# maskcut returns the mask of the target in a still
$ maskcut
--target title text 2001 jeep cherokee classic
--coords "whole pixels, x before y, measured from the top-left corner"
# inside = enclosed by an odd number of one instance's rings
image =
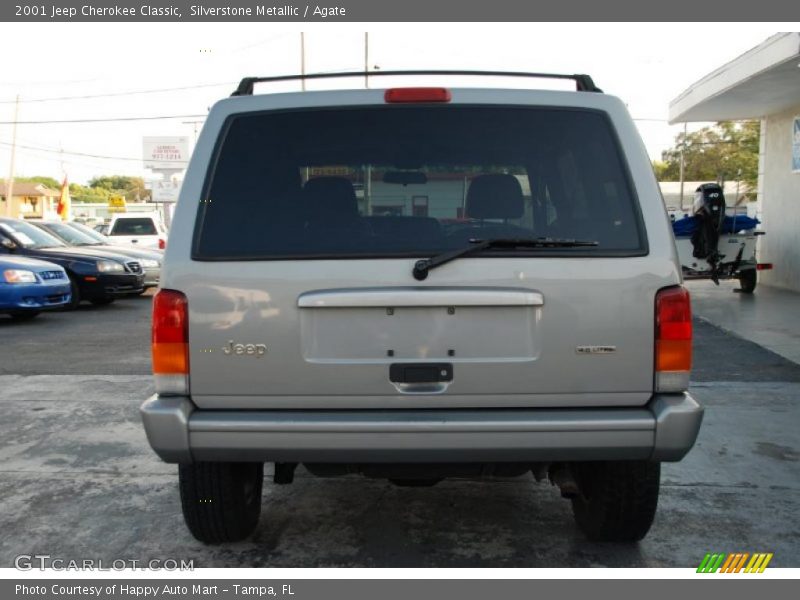
[[[163,460],[178,463],[183,513],[193,535],[206,543],[242,539],[256,527],[260,513],[264,462],[275,462],[274,482],[290,483],[298,463],[317,476],[359,473],[405,485],[428,485],[448,476],[519,476],[531,470],[537,479],[548,477],[571,500],[578,526],[590,539],[628,541],[642,539],[653,521],[659,488],[660,462],[680,460],[694,444],[702,417],[702,408],[687,394],[691,355],[691,315],[668,218],[647,155],[623,103],[597,90],[588,76],[556,76],[577,81],[577,91],[407,88],[252,95],[255,78],[244,79],[235,95],[213,106],[193,155],[176,210],[153,316],[153,363],[157,393],[141,406],[149,442]]]

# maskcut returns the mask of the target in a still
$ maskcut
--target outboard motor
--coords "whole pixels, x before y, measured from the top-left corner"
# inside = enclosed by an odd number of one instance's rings
[[[693,246],[693,257],[700,259],[705,259],[711,267],[711,278],[718,285],[718,265],[721,258],[718,249],[718,243],[725,216],[725,202],[722,187],[715,183],[707,183],[699,186],[696,191],[693,207],[694,214],[697,219],[697,227],[691,238]]]

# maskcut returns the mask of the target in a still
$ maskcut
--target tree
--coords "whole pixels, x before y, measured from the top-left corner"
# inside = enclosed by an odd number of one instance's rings
[[[741,181],[746,190],[754,190],[757,184],[758,172],[760,121],[736,122],[720,122],[693,132],[676,136],[674,147],[662,152],[662,163],[666,166],[659,168],[653,164],[660,181],[668,180],[677,181],[680,177],[681,148],[683,148],[685,181],[715,181],[723,185],[727,181]]]
[[[104,176],[96,177],[89,181],[89,187],[99,191],[104,190],[108,194],[113,193],[125,196],[128,201],[147,201],[150,197],[150,191],[145,188],[144,180],[140,177],[117,175]]]
[[[656,160],[652,162],[654,172],[658,181],[665,181],[670,179],[664,175],[669,168],[669,164],[665,162]]]
[[[111,192],[103,188],[96,188],[88,187],[73,183],[69,185],[70,191],[70,195],[73,201],[81,203],[104,203],[108,201],[108,197]]]
[[[36,183],[41,184],[50,189],[55,190],[61,190],[61,183],[51,177],[45,176],[33,176],[31,177],[15,177],[14,180],[17,183]]]

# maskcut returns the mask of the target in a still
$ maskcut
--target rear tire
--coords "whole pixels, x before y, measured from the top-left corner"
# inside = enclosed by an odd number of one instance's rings
[[[70,288],[71,297],[69,302],[63,306],[65,310],[73,310],[77,309],[80,304],[81,300],[80,292],[79,287],[76,280],[70,275]]]
[[[242,540],[254,531],[259,521],[263,482],[263,463],[218,463],[200,462],[179,466],[179,477],[182,511],[187,526],[194,537],[208,545]]]
[[[641,540],[648,533],[655,516],[660,484],[660,463],[645,461],[618,461],[614,462],[587,462],[574,465],[573,472],[579,485],[580,495],[572,500],[573,513],[580,530],[592,541],[633,542]]]
[[[740,272],[739,277],[741,292],[750,294],[755,290],[757,283],[757,269],[749,269]]]

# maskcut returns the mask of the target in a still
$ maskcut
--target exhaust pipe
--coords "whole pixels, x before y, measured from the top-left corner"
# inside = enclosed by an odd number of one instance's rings
[[[576,498],[580,496],[580,490],[578,484],[573,475],[568,465],[562,464],[552,466],[549,472],[549,478],[552,484],[559,487],[562,498],[571,499]]]

